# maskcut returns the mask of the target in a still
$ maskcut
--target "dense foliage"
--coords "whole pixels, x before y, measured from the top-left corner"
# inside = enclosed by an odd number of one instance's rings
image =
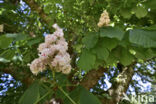
[[[141,77],[142,81],[151,83],[152,87],[148,93],[154,95],[155,87],[154,87],[156,79],[156,10],[156,0],[0,0],[0,27],[2,28],[0,32],[0,73],[1,77],[0,81],[5,84],[0,85],[0,89],[4,90],[4,85],[8,88],[6,92],[0,92],[0,103],[5,104],[50,104],[56,102],[59,104],[103,104],[132,103],[132,101],[122,101],[123,93],[132,94],[130,88],[133,89],[136,94],[142,93],[139,83],[133,76]],[[39,44],[44,42],[44,39],[47,34],[52,34],[55,30],[51,27],[56,22],[63,30],[65,39],[68,43],[68,52],[71,58],[71,64],[72,68],[71,73],[66,75],[59,72],[55,72],[50,68],[40,73],[36,76],[31,73],[29,65],[34,59],[38,57],[38,51],[37,49]],[[99,18],[105,9],[108,12],[110,21],[109,26],[98,27]],[[107,80],[112,84],[109,89],[108,85],[105,80]],[[4,79],[11,75],[13,78]],[[8,87],[12,83],[13,87]],[[147,94],[147,90],[143,92]],[[8,82],[10,79],[12,82]]]

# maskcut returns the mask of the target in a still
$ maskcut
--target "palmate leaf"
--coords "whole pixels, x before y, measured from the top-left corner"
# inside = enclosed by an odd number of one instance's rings
[[[110,51],[115,48],[118,44],[119,41],[115,38],[110,38],[104,37],[106,38],[100,38],[97,44],[97,46],[101,46],[106,48]]]
[[[150,8],[154,10],[156,9],[156,1],[154,0],[146,0],[148,1],[144,2],[144,5],[148,8]]]
[[[91,50],[95,55],[96,53],[97,58],[101,60],[105,60],[106,61],[109,55],[109,51],[106,45],[105,46],[105,41],[99,41],[97,45]]]
[[[10,49],[9,49],[5,51],[3,51],[0,55],[0,57],[5,58],[3,59],[11,60],[15,54],[15,51]]]
[[[121,54],[120,59],[119,59],[122,65],[123,64],[125,66],[129,65],[133,62],[134,56],[127,50],[129,49],[123,48],[122,47]]]
[[[121,55],[121,49],[123,48],[119,47],[117,47],[111,51],[106,62],[108,65],[112,65],[116,63],[117,63],[117,60],[118,62]]]
[[[96,44],[98,40],[98,33],[94,32],[93,33],[89,33],[88,35],[83,38],[83,40],[82,40],[86,47],[87,48],[89,49],[94,47]]]
[[[28,37],[28,35],[20,33],[16,34],[6,34],[6,37],[14,39],[15,41],[24,40]]]
[[[119,42],[119,45],[126,48],[127,47],[131,46],[131,43],[129,41],[129,31],[126,31],[122,40],[122,41]]]
[[[32,46],[33,45],[41,42],[42,40],[39,38],[35,38],[30,40],[27,42],[28,47],[29,46]]]
[[[4,35],[0,36],[0,48],[6,48],[11,44],[12,40],[12,38],[9,38],[5,36],[7,35]]]
[[[101,103],[96,96],[95,96],[87,90],[85,88],[81,87],[80,100],[80,104],[101,104]]]
[[[26,90],[22,96],[19,101],[19,104],[34,104],[39,98],[40,97],[39,90],[40,85],[39,84],[37,80],[36,82],[35,82]]]
[[[106,62],[108,65],[114,65],[112,64],[117,63],[118,59],[113,55],[111,54],[113,53],[111,53],[108,58]]]
[[[115,38],[119,40],[123,40],[122,39],[124,35],[124,31],[122,29],[115,27],[105,27],[101,29],[100,30],[100,36],[102,37]]]
[[[130,31],[130,37],[129,38],[130,42],[141,46],[145,48],[155,48],[156,46],[156,31],[151,31],[139,29],[134,29]]]
[[[124,8],[120,10],[120,12],[121,16],[122,16],[127,19],[131,18],[132,14],[130,9],[128,8]]]
[[[83,87],[81,86],[79,86],[68,95],[78,104],[101,104],[101,103],[98,98],[91,93]],[[73,104],[66,98],[64,102],[66,104]]]
[[[150,31],[151,30],[156,30],[156,24],[154,25],[152,25],[148,27],[144,27],[141,29],[148,30]]]
[[[78,67],[86,71],[87,71],[91,70],[94,66],[96,60],[96,56],[89,51],[87,50],[83,50],[79,60],[78,61],[77,66],[78,64]]]
[[[109,52],[107,48],[98,46],[99,47],[94,48],[96,49],[94,50],[98,58],[98,59],[105,60],[106,61],[109,55]]]
[[[108,64],[112,65],[113,63],[117,63],[118,60],[122,65],[126,66],[131,64],[133,62],[134,58],[134,57],[129,51],[129,49],[119,46],[117,47],[111,51],[111,52],[106,62]]]
[[[135,56],[136,58],[146,60],[156,56],[156,54],[152,49],[148,49],[140,47],[133,47],[133,49],[136,53]]]

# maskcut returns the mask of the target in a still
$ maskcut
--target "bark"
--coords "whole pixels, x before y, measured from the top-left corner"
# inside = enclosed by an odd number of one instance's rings
[[[104,72],[108,71],[108,69],[106,68],[101,67],[97,70],[94,70],[94,69],[88,72],[84,79],[81,81],[80,85],[81,85],[87,89],[89,90],[89,89],[94,87],[98,82],[100,79],[104,74]]]
[[[34,1],[36,0],[24,0],[24,1],[28,6],[29,4],[29,6],[32,10],[37,12],[43,21],[48,24],[52,21],[43,10],[40,6],[41,5],[39,5]]]
[[[7,67],[9,68],[4,68],[0,69],[0,72],[5,72],[3,73],[11,74],[15,80],[19,80],[28,87],[28,86],[32,84],[35,79],[34,77],[30,75],[31,74],[23,70],[22,72],[18,71],[19,70],[12,67]],[[20,68],[19,69],[20,71]],[[21,77],[22,76],[24,77]]]
[[[123,95],[124,92],[125,94],[127,90],[134,74],[134,71],[132,67],[130,65],[129,67],[125,67],[121,73],[117,76],[118,80],[116,80],[114,84],[112,86],[108,91],[110,96],[111,96],[111,99],[109,99],[105,98],[101,100],[103,104],[116,104],[122,99]]]

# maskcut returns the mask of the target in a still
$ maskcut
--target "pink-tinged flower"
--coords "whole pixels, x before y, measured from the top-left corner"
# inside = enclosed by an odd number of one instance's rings
[[[41,51],[41,56],[50,57],[52,57],[54,55],[55,51],[56,50],[52,50],[51,48],[47,48]]]
[[[64,40],[66,39],[60,39],[59,41],[58,39],[56,43],[64,47],[66,51],[68,48],[68,43]]]
[[[55,49],[59,52],[58,53],[62,52],[60,53],[66,53],[67,48],[59,44],[52,46],[56,48]]]
[[[51,63],[52,67],[56,67],[57,65],[57,61],[55,60],[54,59]]]
[[[49,61],[49,57],[47,56],[40,56],[39,58],[46,66]]]
[[[39,53],[40,51],[39,58],[34,60],[31,64],[30,67],[30,71],[31,69],[32,73],[37,75],[40,71],[41,72],[46,69],[46,66],[49,65],[51,69],[56,71],[57,72],[61,72],[65,74],[66,74],[70,73],[71,69],[70,61],[71,61],[70,55],[67,53],[68,45],[68,44],[63,36],[64,36],[63,30],[56,24],[53,25],[53,26],[56,30],[53,35],[49,35],[45,36],[45,43],[41,43],[38,48]]]
[[[60,28],[55,22],[55,25],[54,23],[52,27],[55,29],[60,29]]]
[[[54,43],[55,41],[56,43],[57,37],[54,35],[46,35],[45,38],[45,43],[50,44]]]
[[[69,65],[65,65],[67,66],[63,67],[62,73],[67,74],[69,74],[71,71],[71,66]]]
[[[41,72],[46,69],[46,66],[44,62],[41,62],[43,61],[39,58],[37,59],[36,59],[31,63],[30,68],[31,72],[36,75],[40,72]]]
[[[45,43],[41,43],[38,48],[39,53],[40,52],[44,49],[47,48],[49,48],[49,45]]]
[[[70,56],[67,52],[63,54],[59,53],[57,54],[61,56],[62,56],[62,57],[66,62],[70,63],[71,59]]]
[[[60,29],[54,32],[54,34],[55,36],[60,38],[64,36],[63,30],[61,29]]]

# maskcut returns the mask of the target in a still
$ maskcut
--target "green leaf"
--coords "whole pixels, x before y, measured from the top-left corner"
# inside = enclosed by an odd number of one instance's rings
[[[62,91],[58,90],[56,92],[55,90],[56,98],[56,99],[60,99],[65,100],[66,97]],[[61,88],[67,93],[69,92],[66,91],[66,87]],[[71,102],[70,100],[69,102]]]
[[[71,92],[70,92],[69,96],[78,104],[80,104],[80,96],[81,90],[79,85],[78,87]],[[72,104],[70,100],[67,98],[65,98],[64,103],[65,104]]]
[[[55,76],[58,81],[57,83],[61,86],[64,85],[62,86],[69,84],[70,83],[67,78],[67,76],[61,73],[56,73],[56,75]]]
[[[154,0],[148,0],[145,2],[144,3],[147,8],[150,8],[154,10],[155,8],[156,10],[156,1]]]
[[[112,65],[118,61],[118,59],[113,55],[111,54],[113,53],[111,53],[108,58],[106,62],[108,65]]]
[[[125,34],[122,40],[123,41],[120,41],[119,45],[126,48],[127,46],[128,48],[131,44],[129,41],[129,31],[128,31],[126,32],[125,33]]]
[[[122,29],[115,27],[105,27],[101,29],[100,30],[100,36],[103,37],[113,38],[117,38],[118,40],[122,40],[122,39],[124,35],[124,31]]]
[[[135,56],[136,58],[146,60],[151,58],[155,56],[156,53],[151,50],[152,49],[147,49],[139,47],[135,47],[133,48],[136,53]]]
[[[23,55],[23,61],[27,63],[31,61],[32,57],[32,52],[28,51],[30,52],[27,52],[27,53]]]
[[[40,82],[39,90],[40,98],[39,100],[38,98],[38,102],[41,104],[43,104],[48,100],[46,99],[51,99],[51,97],[53,94],[53,92],[51,88],[47,86],[51,86],[49,85],[51,84],[47,83]],[[47,93],[48,93],[48,94],[47,95]],[[45,97],[45,95],[46,95],[46,96]]]
[[[117,63],[117,62],[119,59],[121,55],[121,50],[123,49],[119,46],[117,47],[111,51],[108,58],[106,62],[108,65],[112,65],[116,63]]]
[[[89,48],[93,48],[96,44],[98,40],[98,34],[96,33],[89,33],[88,35],[83,38],[82,42],[85,44],[86,48],[91,49]]]
[[[141,29],[148,30],[156,30],[156,24],[148,27],[144,27]]]
[[[99,59],[96,59],[96,61],[94,65],[94,69],[98,69],[100,65],[101,66],[104,66],[104,61]]]
[[[138,7],[133,8],[133,10],[135,13],[136,17],[141,18],[146,16],[148,12],[147,13],[147,9],[143,8],[145,7],[140,6]]]
[[[107,64],[112,65],[117,63],[117,61],[121,61],[119,62],[124,65],[125,66],[126,66],[132,63],[132,62],[134,58],[134,56],[128,51],[130,50],[123,47],[119,46],[118,47],[112,50],[106,62]]]
[[[40,38],[36,38],[31,40],[30,40],[26,43],[30,46],[32,46],[33,45],[41,42],[41,39]]]
[[[109,55],[109,51],[105,48],[103,47],[99,47],[97,48],[96,49],[97,53],[97,57],[102,60],[104,59],[106,61]]]
[[[40,97],[39,90],[40,85],[38,81],[35,82],[26,90],[22,96],[19,101],[19,104],[34,104],[39,98]]]
[[[128,49],[124,48],[122,48],[120,59],[121,64],[123,64],[125,66],[129,65],[133,62],[134,56],[130,53]]]
[[[49,14],[52,9],[52,5],[45,5],[47,6],[43,6],[45,7],[43,8],[45,13],[48,14]]]
[[[0,48],[6,48],[12,43],[12,39],[7,37],[5,36],[7,35],[3,35],[1,36],[0,37]]]
[[[39,85],[39,94],[42,96],[44,96],[48,91],[49,90],[44,87],[45,86],[48,87],[45,85],[43,86],[42,84],[40,87]]]
[[[135,43],[136,44],[144,47],[145,48],[150,48],[151,47],[155,48],[156,46],[156,31],[150,31],[138,29],[134,29],[130,31],[130,38],[129,38],[131,43]]]
[[[6,34],[6,37],[12,38],[16,41],[23,40],[27,38],[28,36],[28,35],[20,33],[16,34]]]
[[[100,39],[97,44],[98,45],[106,48],[110,51],[115,48],[118,44],[119,41],[117,39],[113,38],[108,38],[104,37],[106,38],[100,38]]]
[[[0,54],[0,58],[1,57],[5,59],[10,60],[14,57],[15,53],[15,51],[10,49],[7,50]]]
[[[94,66],[96,60],[96,56],[89,51],[88,50],[84,50],[84,52],[83,50],[79,60],[78,61],[77,66],[78,64],[78,67],[86,71],[87,71],[91,70]]]
[[[91,93],[89,91],[82,87],[81,89],[80,100],[80,104],[101,104],[101,103],[98,98]]]
[[[91,6],[92,5],[94,5],[92,4],[96,1],[94,0],[88,0]]]
[[[109,52],[107,48],[100,44],[101,45],[97,45],[92,51],[96,54],[98,59],[103,60],[105,60],[106,61],[109,55]]]
[[[69,96],[78,104],[101,104],[101,103],[98,98],[91,93],[83,87],[82,86],[78,86],[76,89],[71,92]],[[73,104],[66,98],[64,102],[66,103],[64,104]]]
[[[121,16],[122,16],[127,19],[131,18],[132,15],[131,10],[127,9],[128,8],[124,8],[120,10],[120,12]]]

